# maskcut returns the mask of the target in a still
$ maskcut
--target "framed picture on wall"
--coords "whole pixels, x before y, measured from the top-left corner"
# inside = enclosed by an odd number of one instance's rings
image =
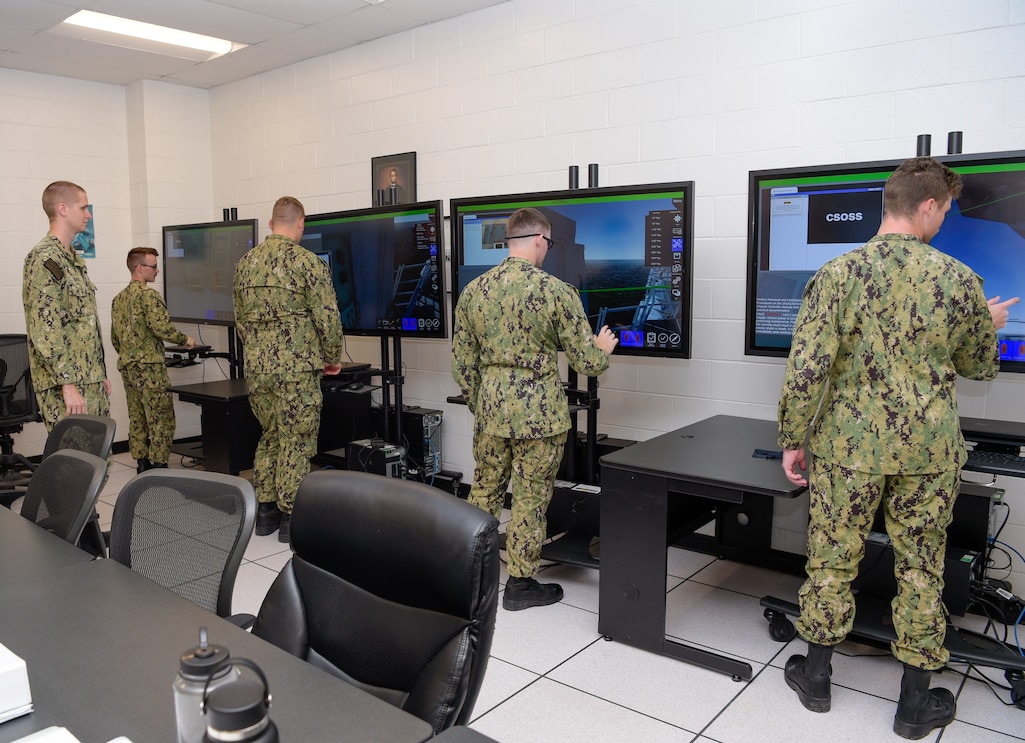
[[[372,175],[373,201],[375,206],[410,203],[416,202],[416,152],[409,152],[372,158]]]

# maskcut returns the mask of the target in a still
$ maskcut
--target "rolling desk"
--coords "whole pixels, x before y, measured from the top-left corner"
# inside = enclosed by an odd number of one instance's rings
[[[52,725],[62,725],[83,742],[107,741],[123,734],[135,742],[176,740],[175,714],[172,685],[181,653],[197,643],[199,626],[208,626],[210,642],[227,646],[233,658],[250,658],[265,672],[273,699],[270,713],[283,741],[317,743],[328,741],[418,743],[432,737],[429,724],[333,676],[202,609],[111,559],[63,566],[21,581],[0,584],[0,641],[27,662],[34,712],[0,725],[0,743],[7,743]],[[0,550],[0,563],[16,557],[5,543]]]
[[[778,450],[776,422],[719,415],[601,457],[602,492],[600,497],[601,551],[598,632],[608,638],[746,680],[754,675],[750,664],[668,639],[665,634],[667,546],[716,517],[724,527],[723,511],[754,506],[760,515],[753,527],[760,533],[771,528],[771,504],[774,497],[794,497],[805,490],[788,482],[777,459],[753,458],[754,449]],[[765,503],[770,507],[768,524],[763,521]],[[770,552],[766,537],[761,551]]]

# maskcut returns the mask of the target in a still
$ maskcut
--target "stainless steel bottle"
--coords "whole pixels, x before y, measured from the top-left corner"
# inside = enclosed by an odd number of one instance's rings
[[[203,707],[206,718],[206,735],[202,740],[206,743],[279,743],[277,728],[269,716],[271,697],[265,675],[255,663],[246,658],[227,661],[232,667],[243,666],[249,668],[259,676],[259,682],[246,678],[235,678],[230,682],[204,692]]]
[[[214,689],[239,677],[239,671],[228,664],[229,652],[224,646],[208,644],[207,630],[204,626],[199,633],[199,644],[181,653],[179,670],[175,677],[173,684],[178,743],[202,743],[205,730],[205,719],[202,711],[203,689]]]

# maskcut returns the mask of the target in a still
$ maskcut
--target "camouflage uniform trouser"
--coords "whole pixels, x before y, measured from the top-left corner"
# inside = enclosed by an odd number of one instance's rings
[[[175,430],[175,419],[172,395],[169,390],[169,380],[165,365],[161,364],[132,364],[119,367],[125,388],[129,417],[128,443],[131,456],[137,460],[146,459],[155,464],[167,464]]]
[[[263,429],[254,458],[254,487],[259,503],[277,502],[282,513],[291,513],[299,485],[310,470],[310,459],[316,452],[322,402],[319,369],[306,372],[283,374],[247,374],[250,407]]]
[[[563,455],[567,433],[539,439],[510,439],[494,436],[478,431],[474,435],[473,451],[476,462],[474,481],[468,501],[500,519],[508,484],[512,480],[511,518],[507,526],[508,574],[513,577],[532,577],[539,569],[541,548],[546,535],[547,525],[546,512],[552,497],[555,477]]]
[[[960,471],[914,475],[884,475],[863,473],[814,459],[809,478],[810,505],[807,580],[799,591],[800,615],[796,626],[801,637],[810,642],[830,646],[840,643],[852,629],[856,605],[849,585],[855,578],[876,511],[882,501],[887,532],[893,545],[897,591],[891,605],[896,640],[890,647],[897,660],[919,668],[936,669],[946,664],[950,655],[944,647],[946,612],[941,600],[947,529],[958,490]]]
[[[64,400],[61,385],[50,388],[36,391],[37,399],[46,429],[50,431],[57,422],[66,417],[67,408]],[[78,385],[78,389],[85,399],[87,409],[85,414],[110,417],[109,400],[102,382],[82,385]]]

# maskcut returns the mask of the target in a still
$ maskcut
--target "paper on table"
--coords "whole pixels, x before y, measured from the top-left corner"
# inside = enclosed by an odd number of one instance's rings
[[[82,743],[64,727],[51,726],[45,729],[16,740],[14,743]]]

